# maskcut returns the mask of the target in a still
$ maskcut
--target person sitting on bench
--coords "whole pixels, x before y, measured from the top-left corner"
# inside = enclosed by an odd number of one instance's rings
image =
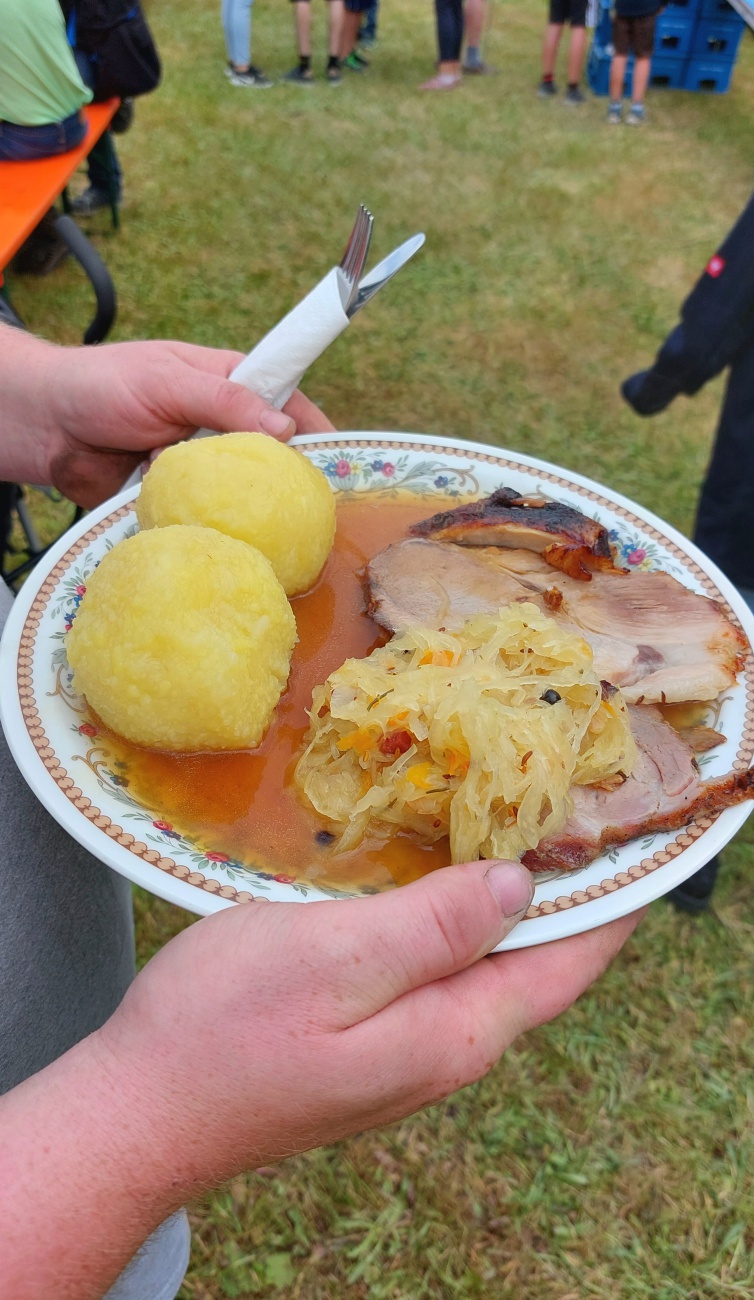
[[[0,0],[0,160],[9,161],[39,159],[67,152],[81,143],[86,133],[86,124],[81,109],[93,96],[83,83],[67,40],[63,13],[57,0]]]

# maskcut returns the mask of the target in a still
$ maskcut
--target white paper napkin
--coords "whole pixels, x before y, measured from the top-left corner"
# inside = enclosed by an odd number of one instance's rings
[[[266,399],[273,406],[281,408],[290,397],[307,369],[326,349],[349,323],[344,309],[351,289],[339,267],[334,267],[324,279],[265,336],[231,374],[230,378]]]
[[[295,390],[308,367],[320,356],[349,323],[345,310],[351,287],[339,267],[334,267],[320,283],[259,342],[230,375],[231,379],[261,396],[278,409],[282,408]],[[138,486],[147,465],[138,468],[123,484],[123,489]],[[191,435],[198,438],[212,436],[216,431],[204,428]]]

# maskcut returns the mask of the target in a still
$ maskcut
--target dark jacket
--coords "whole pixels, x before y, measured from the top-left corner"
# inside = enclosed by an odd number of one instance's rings
[[[628,378],[622,387],[623,395],[640,415],[652,415],[662,410],[680,393],[692,395],[727,366],[730,370],[712,456],[700,497],[694,539],[736,585],[754,590],[754,195],[729,235],[713,257],[681,309],[681,322],[666,339],[651,369]]]

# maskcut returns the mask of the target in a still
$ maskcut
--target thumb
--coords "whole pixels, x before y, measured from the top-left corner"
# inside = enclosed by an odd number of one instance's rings
[[[286,441],[295,433],[296,425],[291,417],[271,406],[268,401],[230,379],[187,366],[182,372],[179,398],[186,425],[211,429],[217,432],[260,431]]]
[[[312,973],[319,991],[333,995],[327,1000],[333,1008],[337,1028],[349,1026],[372,1015],[411,990],[467,968],[490,951],[511,931],[527,910],[533,893],[533,879],[527,870],[514,862],[478,862],[441,869],[405,887],[367,898],[317,906],[310,919],[316,923],[308,932],[315,969]],[[326,960],[318,959],[317,954],[326,954]]]

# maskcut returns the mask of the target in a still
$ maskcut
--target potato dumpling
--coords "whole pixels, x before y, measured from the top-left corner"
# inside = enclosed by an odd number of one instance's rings
[[[107,554],[89,580],[85,595],[67,639],[67,651],[76,689],[110,728],[132,741],[158,749],[184,751],[233,749],[257,746],[267,728],[288,677],[292,650],[297,638],[294,614],[268,560],[252,546],[203,527],[174,526],[138,534],[121,542]]]
[[[207,526],[253,545],[266,555],[289,597],[307,590],[319,576],[332,546],[335,529],[335,498],[326,477],[301,453],[261,433],[237,433],[180,443],[164,451],[150,468],[135,507],[142,530],[176,523]]]

